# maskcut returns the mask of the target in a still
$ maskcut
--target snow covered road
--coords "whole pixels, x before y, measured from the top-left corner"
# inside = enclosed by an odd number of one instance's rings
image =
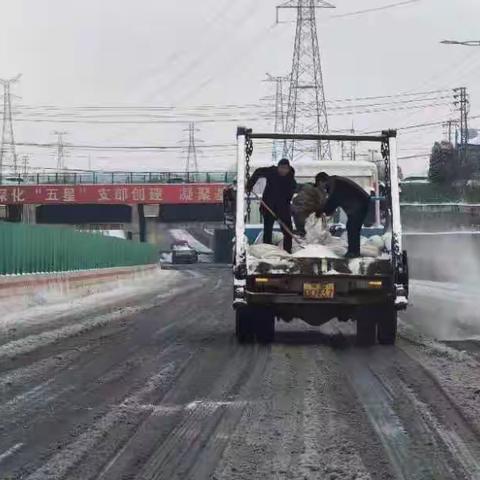
[[[169,288],[145,293],[106,321],[98,320],[107,313],[90,311],[84,315],[36,323],[34,327],[1,333],[0,347],[9,353],[0,357],[0,479],[58,480],[181,479],[253,480],[258,479],[380,479],[437,480],[480,479],[480,357],[417,335],[416,324],[405,318],[397,347],[356,348],[351,325],[333,323],[316,330],[299,323],[279,325],[276,343],[270,346],[237,346],[232,334],[231,277],[229,270],[197,270],[183,270]],[[428,289],[438,293],[440,287],[424,284],[416,289],[415,308],[432,309],[439,300]],[[91,328],[68,332],[47,342],[39,340],[49,332],[88,321]],[[16,343],[29,338],[27,349],[14,349]]]
[[[480,285],[469,283],[465,284],[419,280],[412,280],[411,284],[410,309],[401,317],[408,323],[424,334],[440,340],[461,340],[475,338],[480,339],[480,313],[478,309],[478,300],[480,296]]]

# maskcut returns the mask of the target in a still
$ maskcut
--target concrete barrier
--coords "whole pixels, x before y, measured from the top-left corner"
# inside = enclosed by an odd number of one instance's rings
[[[159,265],[147,265],[148,266],[110,268],[94,270],[45,274],[17,275],[0,276],[0,312],[23,309],[30,306],[54,303],[68,299],[81,297],[132,284],[139,284],[154,277],[160,270]]]

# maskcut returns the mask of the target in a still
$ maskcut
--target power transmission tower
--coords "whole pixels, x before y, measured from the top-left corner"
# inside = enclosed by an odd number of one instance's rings
[[[297,9],[296,33],[290,82],[288,105],[285,127],[286,133],[301,133],[326,134],[329,130],[326,104],[316,21],[316,8],[336,8],[329,3],[322,0],[290,0],[276,8]],[[294,161],[296,159],[307,154],[318,160],[332,160],[330,142],[302,142],[297,144],[293,141],[287,141],[284,147],[284,156]]]
[[[290,77],[286,76],[273,76],[267,73],[267,79],[264,81],[275,83],[276,87],[275,92],[275,114],[274,133],[285,133],[285,111],[284,107],[285,101],[284,88],[283,90],[284,82],[288,81]],[[283,142],[277,140],[273,140],[272,151],[272,162],[277,163],[281,155],[282,157]]]
[[[53,132],[57,137],[57,148],[56,152],[57,158],[57,171],[60,172],[64,171],[66,169],[65,160],[65,153],[64,136],[69,132],[61,131],[57,131]]]
[[[28,174],[29,162],[29,156],[27,155],[23,155],[22,158],[23,171],[22,172],[24,178],[26,178]]]
[[[189,137],[187,149],[186,148],[187,154],[185,169],[185,172],[188,174],[193,172],[196,173],[198,172],[198,157],[197,155],[198,151],[196,145],[197,141],[195,137],[195,132],[198,132],[199,130],[195,128],[195,123],[190,121],[188,129],[184,130],[188,132]]]
[[[352,141],[350,147],[350,160],[352,161],[356,161],[356,149],[358,144],[357,143]],[[350,131],[351,135],[355,135],[355,130],[354,125],[352,120],[352,127]]]
[[[18,167],[17,162],[17,157],[15,139],[14,135],[13,124],[11,85],[17,83],[21,76],[20,74],[13,78],[8,80],[0,79],[0,83],[3,85],[4,91],[3,113],[2,136],[0,151],[0,181],[3,175],[3,168],[6,163],[7,154],[10,152],[11,160],[13,167],[14,173],[16,176]]]

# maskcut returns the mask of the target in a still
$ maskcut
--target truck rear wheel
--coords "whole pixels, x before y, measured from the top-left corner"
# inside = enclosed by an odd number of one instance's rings
[[[356,337],[356,341],[357,345],[362,346],[371,346],[375,344],[376,338],[376,320],[371,316],[363,315],[359,318],[357,318],[356,324],[357,328]]]
[[[255,318],[255,322],[256,336],[259,343],[267,344],[274,342],[275,332],[275,317],[273,313],[270,309],[266,308],[261,308],[256,311]]]
[[[377,335],[379,344],[384,345],[394,345],[396,341],[398,320],[397,311],[393,305],[389,306],[382,310],[382,315],[378,318]]]
[[[253,318],[251,309],[247,308],[240,308],[242,309],[237,309],[235,313],[236,317],[235,319],[236,323],[236,337],[239,343],[249,343],[253,342],[255,338],[254,323],[255,319]]]

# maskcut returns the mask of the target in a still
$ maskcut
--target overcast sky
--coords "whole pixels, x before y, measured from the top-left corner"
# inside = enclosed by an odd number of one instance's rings
[[[22,79],[12,90],[22,98],[15,101],[17,142],[46,144],[55,142],[54,130],[67,131],[66,141],[73,145],[109,146],[142,145],[180,146],[187,120],[200,120],[197,135],[206,145],[199,158],[201,168],[219,169],[233,162],[231,147],[208,147],[233,144],[236,124],[246,124],[256,129],[273,130],[273,120],[258,118],[269,109],[273,85],[263,82],[267,71],[276,76],[290,71],[294,36],[294,11],[283,11],[281,19],[289,22],[275,25],[275,6],[279,3],[273,0],[184,0],[180,2],[160,0],[0,0],[2,21],[0,32],[0,77],[8,78],[22,72]],[[471,116],[480,114],[480,49],[439,45],[443,38],[465,40],[479,39],[480,2],[476,0],[426,0],[385,10],[348,16],[342,14],[398,3],[394,0],[335,0],[336,10],[317,10],[318,29],[327,100],[332,100],[438,90],[466,85],[471,96]],[[349,108],[331,108],[330,125],[332,129],[354,128],[364,131],[443,121],[452,116],[450,92],[425,95],[424,108],[401,110],[419,104],[409,103],[395,111],[353,114]],[[133,152],[74,148],[68,148],[67,165],[72,168],[102,168],[122,170],[184,170],[185,160],[181,150],[172,149],[162,152]],[[442,126],[413,130],[400,136],[401,156],[424,155],[430,150],[433,141],[443,137]],[[55,167],[55,152],[50,148],[19,146],[18,154],[28,154],[34,166]],[[401,161],[408,174],[425,171],[427,158],[413,158]],[[398,97],[379,101],[391,103],[389,108],[397,108]],[[269,148],[257,149],[259,155],[270,156]],[[329,107],[348,106],[345,102],[333,103]],[[374,103],[370,101],[356,101],[351,104]],[[240,108],[223,107],[238,104]]]

